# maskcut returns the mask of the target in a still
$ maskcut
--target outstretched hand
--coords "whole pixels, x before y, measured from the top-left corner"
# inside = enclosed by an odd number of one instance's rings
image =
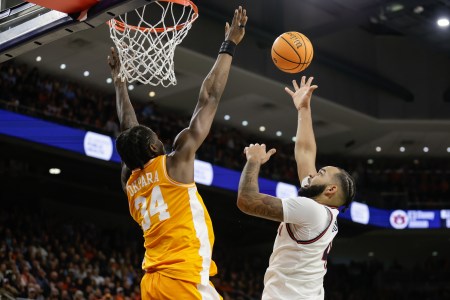
[[[245,26],[247,22],[248,18],[246,14],[246,10],[239,6],[239,8],[235,10],[231,26],[228,22],[226,22],[225,29],[225,40],[229,40],[235,43],[235,44],[239,44],[243,38],[245,34]]]
[[[310,77],[306,82],[306,76],[302,76],[300,86],[298,84],[296,80],[293,80],[294,91],[285,86],[285,91],[292,97],[295,107],[299,110],[302,108],[309,108],[312,95],[313,91],[319,87],[316,85],[311,85],[312,81],[313,81],[314,77]]]
[[[115,47],[111,47],[111,56],[110,54],[107,58],[108,63],[109,67],[110,65],[112,78],[115,84],[116,83],[122,82],[120,77],[119,76],[121,64],[120,65],[120,60],[114,48]]]
[[[268,151],[266,151],[266,146],[265,144],[261,144],[261,145],[257,143],[258,144],[251,144],[247,147],[245,147],[244,152],[248,161],[250,160],[254,160],[260,163],[261,165],[265,163],[269,160],[272,155],[276,153],[276,149],[273,148]]]

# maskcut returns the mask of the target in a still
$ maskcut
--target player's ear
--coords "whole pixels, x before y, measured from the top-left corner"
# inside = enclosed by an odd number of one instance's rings
[[[328,185],[325,190],[323,194],[329,198],[333,197],[338,191],[338,189],[337,185]]]
[[[158,152],[158,148],[156,143],[152,144],[150,144],[150,147],[151,151],[155,153]]]

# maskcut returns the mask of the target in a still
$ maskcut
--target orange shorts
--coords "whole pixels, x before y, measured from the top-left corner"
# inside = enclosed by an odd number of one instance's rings
[[[223,299],[215,289],[211,282],[207,286],[181,280],[175,279],[162,275],[158,272],[151,273],[146,273],[142,279],[141,284],[141,294],[142,300],[176,300],[180,299],[193,300],[221,300]]]

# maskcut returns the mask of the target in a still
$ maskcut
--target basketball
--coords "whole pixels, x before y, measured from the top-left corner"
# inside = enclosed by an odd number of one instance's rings
[[[313,58],[314,50],[313,52],[313,47],[309,39],[301,33],[292,31],[290,32],[286,32],[279,36],[274,42],[271,51],[272,60],[277,67],[282,71],[288,73],[297,73],[306,69],[310,64]]]

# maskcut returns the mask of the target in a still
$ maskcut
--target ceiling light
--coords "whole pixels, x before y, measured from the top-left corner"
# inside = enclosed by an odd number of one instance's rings
[[[50,168],[49,171],[50,174],[55,175],[59,175],[61,173],[61,169],[57,168]]]
[[[441,18],[437,20],[437,25],[440,27],[448,27],[450,24],[450,22],[448,18]]]
[[[84,71],[84,74],[83,72],[84,77],[88,77],[90,74],[90,72],[88,71]]]
[[[37,56],[36,59],[37,62],[40,62],[42,60],[41,56]]]
[[[371,257],[375,256],[374,255],[374,252],[370,251],[369,253],[368,251],[368,256]]]
[[[249,125],[248,124],[248,121],[244,120],[243,122],[242,120],[242,125],[245,126]]]
[[[429,153],[429,148],[428,147],[424,147],[423,150],[423,152],[427,153],[428,151]]]
[[[230,115],[225,115],[224,118],[226,121],[230,120]]]
[[[133,89],[134,91],[134,85],[130,84],[128,87],[128,90],[132,91]]]
[[[66,69],[66,64],[61,64],[60,67],[60,69]]]
[[[262,133],[263,132],[266,130],[265,126],[260,126],[259,129]]]
[[[296,137],[294,135],[292,138],[293,143],[294,142],[296,142]]]
[[[381,147],[378,146],[375,148],[376,152],[381,152],[382,148],[381,150]]]
[[[447,152],[450,153],[450,147],[447,147]]]
[[[399,149],[400,152],[405,152],[406,148],[405,150],[405,147],[401,146]]]
[[[400,11],[404,9],[404,5],[403,5],[400,3],[391,3],[391,4],[387,6],[387,10],[391,12],[396,12]]]
[[[432,257],[433,255],[434,257],[438,255],[438,252],[437,251],[433,251],[432,253]]]
[[[112,78],[107,78],[106,81],[107,84],[111,84],[112,82]]]
[[[413,12],[417,14],[421,14],[424,10],[423,6],[416,6],[413,11]]]
[[[281,131],[277,131],[276,134],[276,136],[280,137],[281,135],[282,137],[282,132]]]
[[[150,91],[149,93],[149,97],[153,98],[154,96],[155,98],[156,94],[154,91]]]
[[[374,163],[374,160],[372,159],[368,159],[367,162],[370,166],[371,165]]]

